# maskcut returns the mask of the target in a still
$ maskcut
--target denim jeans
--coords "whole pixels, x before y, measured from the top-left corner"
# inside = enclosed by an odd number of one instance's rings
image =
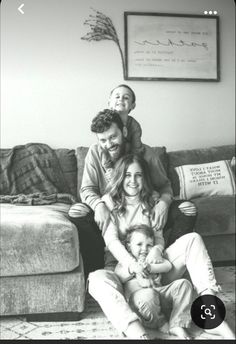
[[[178,279],[181,279],[184,273],[188,271],[192,283],[198,294],[209,288],[215,292],[220,291],[220,287],[217,285],[212,264],[203,241],[200,235],[196,233],[190,233],[182,236],[166,249],[165,254],[167,259],[169,259],[173,266],[169,272],[163,275],[162,282],[164,286]],[[129,324],[140,317],[131,309],[124,296],[123,286],[115,272],[104,269],[100,269],[89,274],[89,292],[100,305],[107,317],[118,331],[125,332]]]
[[[131,307],[139,316],[144,326],[155,329],[160,328],[169,318],[169,328],[175,327],[177,326],[186,328],[189,327],[191,321],[190,310],[192,302],[192,296],[193,296],[191,283],[185,279],[178,279],[165,286],[150,288],[143,288],[138,290],[131,294],[129,301]]]
[[[168,217],[167,222],[164,227],[163,230],[163,234],[165,241],[165,248],[169,247],[172,244],[179,238],[183,235],[193,232],[197,217],[197,210],[195,205],[191,202],[193,207],[195,207],[196,211],[196,214],[191,215],[187,216],[181,211],[180,206],[181,205],[185,204],[185,201],[181,200],[174,200],[171,204],[168,211]]]
[[[80,247],[80,251],[83,259],[85,278],[86,280],[89,273],[96,270],[104,267],[104,253],[105,243],[100,230],[96,223],[95,224],[93,212],[90,212],[87,216],[83,217],[69,217],[70,221],[75,224],[78,230],[79,241]]]
[[[213,266],[202,238],[199,234],[194,232],[195,233],[189,233],[183,236],[178,239],[171,245],[165,250],[164,255],[172,264],[172,269],[167,273],[162,275],[162,283],[165,285],[181,277],[187,271],[189,275],[197,294],[200,294],[207,289],[210,289],[216,293],[222,289],[218,286],[216,281]]]

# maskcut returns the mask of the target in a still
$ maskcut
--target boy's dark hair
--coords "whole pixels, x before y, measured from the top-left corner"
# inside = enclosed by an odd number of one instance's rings
[[[140,225],[135,225],[128,228],[127,230],[126,239],[126,243],[129,243],[132,235],[135,232],[141,233],[154,240],[155,238],[154,231],[151,227],[144,224],[138,224]]]
[[[95,133],[102,133],[110,128],[112,124],[113,123],[117,124],[118,127],[122,132],[123,128],[123,123],[118,112],[114,110],[108,109],[103,109],[105,110],[99,112],[94,118],[92,121],[91,127],[91,131]]]
[[[114,88],[113,89],[110,93],[110,96],[114,91],[114,90],[120,87],[124,87],[128,89],[131,93],[132,94],[133,102],[134,104],[136,101],[136,96],[133,90],[132,89],[132,88],[125,84],[121,84],[119,85]]]

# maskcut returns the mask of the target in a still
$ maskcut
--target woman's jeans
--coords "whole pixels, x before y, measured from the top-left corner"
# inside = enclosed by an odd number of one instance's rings
[[[104,250],[105,244],[100,230],[94,220],[94,214],[92,210],[87,216],[83,217],[69,217],[70,221],[74,223],[78,230],[81,254],[82,254],[84,265],[85,277],[87,277],[89,273],[98,269],[104,268]],[[179,206],[184,201],[173,201],[169,209],[168,215],[168,219],[163,231],[163,235],[165,240],[165,246],[166,248],[173,243],[173,242],[184,234],[193,232],[194,227],[196,219],[196,215],[191,216],[187,216],[180,211]]]
[[[182,278],[183,274],[188,271],[193,286],[198,294],[201,294],[205,289],[210,289],[217,293],[220,289],[216,282],[213,267],[203,241],[200,235],[196,233],[190,233],[182,236],[166,249],[165,256],[172,264],[172,268],[169,272],[162,275],[162,284],[166,285],[178,279]],[[125,299],[122,284],[116,274],[112,271],[102,269],[89,274],[89,292],[100,305],[105,314],[115,328],[121,332],[125,332],[129,324],[133,321],[138,319],[137,315],[131,308]]]

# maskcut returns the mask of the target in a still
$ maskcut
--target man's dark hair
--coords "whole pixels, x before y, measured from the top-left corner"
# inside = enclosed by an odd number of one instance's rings
[[[115,123],[122,132],[123,128],[123,123],[118,112],[110,109],[103,109],[105,110],[99,112],[92,121],[91,127],[91,131],[95,133],[102,133],[110,128],[113,123]]]

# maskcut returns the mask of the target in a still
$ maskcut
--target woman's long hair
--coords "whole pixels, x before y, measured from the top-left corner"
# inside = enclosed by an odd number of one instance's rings
[[[123,184],[126,174],[128,168],[131,164],[135,162],[141,167],[143,179],[143,187],[140,193],[140,202],[142,202],[144,206],[144,212],[149,214],[154,204],[152,197],[153,188],[148,168],[148,164],[143,158],[138,155],[134,154],[128,154],[119,159],[115,166],[111,181],[107,185],[106,191],[110,196],[115,206],[114,210],[118,211],[119,214],[124,214],[126,210],[125,205],[126,207],[125,200],[125,193],[123,188]]]

